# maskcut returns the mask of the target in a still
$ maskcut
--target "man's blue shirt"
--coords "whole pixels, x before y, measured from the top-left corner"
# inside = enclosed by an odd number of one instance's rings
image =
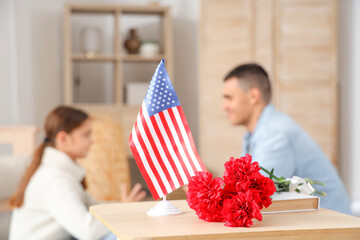
[[[296,176],[317,180],[326,184],[326,186],[322,186],[316,185],[315,188],[319,191],[326,191],[327,197],[321,197],[320,206],[329,209],[348,214],[351,214],[349,200],[343,184],[335,168],[326,156],[312,138],[293,120],[287,115],[276,110],[272,104],[268,104],[264,109],[253,133],[247,133],[244,138],[242,156],[248,153],[253,156],[253,160],[258,162],[264,168],[270,170],[274,167],[274,176],[289,178]]]

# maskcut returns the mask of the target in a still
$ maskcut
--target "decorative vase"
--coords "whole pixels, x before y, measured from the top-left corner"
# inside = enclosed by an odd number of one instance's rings
[[[102,31],[99,27],[95,26],[87,26],[82,29],[81,34],[81,40],[83,51],[86,57],[88,58],[92,58],[101,53],[102,49],[103,42],[102,35],[103,37]]]
[[[129,34],[126,39],[124,43],[125,48],[128,52],[130,54],[134,54],[138,53],[140,47],[141,41],[139,37],[137,35],[136,29],[133,29],[133,28],[129,30]]]

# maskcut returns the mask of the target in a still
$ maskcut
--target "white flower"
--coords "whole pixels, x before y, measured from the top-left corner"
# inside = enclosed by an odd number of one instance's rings
[[[291,179],[287,179],[285,180],[290,181],[289,190],[289,192],[292,192],[297,190],[301,193],[309,195],[315,192],[315,190],[310,183],[306,182],[306,180],[302,178],[297,176],[293,176]]]
[[[300,185],[298,188],[298,189],[300,192],[301,193],[308,195],[309,195],[315,192],[315,190],[310,183],[308,183],[306,184]]]

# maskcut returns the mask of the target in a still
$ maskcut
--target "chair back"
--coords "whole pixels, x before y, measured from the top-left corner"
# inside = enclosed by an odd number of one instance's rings
[[[121,196],[120,187],[122,183],[126,183],[129,190],[131,185],[129,165],[125,149],[123,133],[121,125],[113,120],[112,118],[106,115],[95,115],[97,116],[92,116],[93,122],[92,134],[95,140],[86,158],[80,159],[79,162],[86,170],[86,178],[87,189],[93,197],[99,200],[121,200]]]

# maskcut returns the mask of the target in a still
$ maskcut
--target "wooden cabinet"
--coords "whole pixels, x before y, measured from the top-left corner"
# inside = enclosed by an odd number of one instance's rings
[[[240,127],[234,128],[228,121],[225,113],[221,111],[223,78],[228,71],[237,65],[250,62],[257,62],[264,66],[270,75],[274,91],[273,102],[276,108],[287,113],[297,121],[315,140],[335,165],[337,161],[338,137],[337,130],[338,126],[337,69],[337,49],[336,44],[337,30],[336,26],[337,18],[336,12],[337,6],[336,0],[321,0],[317,1],[305,0],[230,0],[226,1],[216,0],[202,0],[201,5],[200,54],[199,63],[200,69],[199,90],[199,140],[200,154],[210,170],[218,175],[222,175],[222,165],[232,156],[239,156],[245,128]]]
[[[105,114],[109,115],[121,123],[124,129],[124,138],[127,142],[141,104],[131,105],[127,104],[125,95],[127,83],[138,82],[150,82],[153,73],[159,61],[164,57],[167,70],[171,79],[173,79],[172,32],[171,16],[169,7],[154,5],[135,5],[131,6],[102,4],[66,4],[64,12],[64,100],[65,104],[72,105],[83,109],[92,114]],[[154,17],[158,18],[158,34],[155,40],[159,42],[160,48],[159,54],[152,57],[143,57],[139,54],[128,54],[124,49],[125,34],[123,29],[124,23],[130,25],[139,19],[148,17]],[[87,54],[78,47],[76,50],[79,41],[84,41],[79,37],[74,37],[75,34],[80,34],[75,25],[73,19],[80,16],[85,16],[90,19],[104,17],[106,24],[100,28],[107,28],[108,41],[102,43],[103,47],[105,46],[107,50],[99,52],[95,54]],[[82,84],[82,95],[88,92],[89,97],[81,99],[76,91],[78,82],[76,72],[78,68],[87,64],[87,72],[82,71],[84,75],[81,80]],[[100,69],[105,73],[108,79],[107,87],[108,93],[102,93],[102,98],[96,98],[99,92],[103,91],[103,81],[105,81],[101,75],[92,82],[87,82],[87,78],[99,73]],[[138,79],[137,73],[144,71],[144,69],[148,69],[147,77],[142,79]],[[152,31],[151,27],[145,27],[147,31]],[[130,68],[134,72],[125,74]],[[127,151],[130,156],[131,154],[129,147]],[[145,94],[139,98],[141,99],[145,96]],[[100,23],[95,20],[97,25]]]

